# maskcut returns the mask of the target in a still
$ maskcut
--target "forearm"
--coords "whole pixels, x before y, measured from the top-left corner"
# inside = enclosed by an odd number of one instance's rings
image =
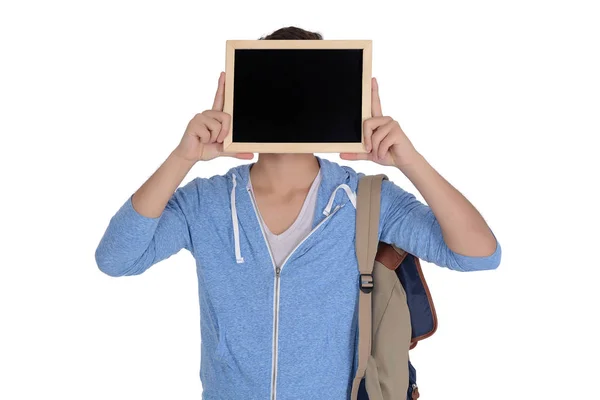
[[[183,204],[197,204],[197,188],[195,180],[178,190],[180,184],[194,163],[171,154],[148,180],[126,201],[112,218],[96,250],[96,261],[102,271],[112,276],[132,275],[141,273],[157,262],[177,252],[182,248],[192,248]]]
[[[432,167],[422,155],[417,152],[410,162],[398,167],[415,186],[431,209],[440,225],[446,245],[453,251],[459,254],[475,257],[483,257],[491,255],[496,250],[496,240],[486,222],[473,205]]]
[[[147,181],[135,192],[132,198],[132,204],[135,210],[142,215],[149,218],[156,218],[160,216],[172,195],[179,186],[187,174],[195,163],[185,159],[172,152],[169,156]]]

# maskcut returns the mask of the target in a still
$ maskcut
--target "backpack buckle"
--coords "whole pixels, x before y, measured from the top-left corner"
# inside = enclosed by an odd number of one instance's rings
[[[365,293],[368,294],[372,292],[374,285],[373,275],[371,274],[360,274],[360,280],[359,282],[360,286],[360,290]]]

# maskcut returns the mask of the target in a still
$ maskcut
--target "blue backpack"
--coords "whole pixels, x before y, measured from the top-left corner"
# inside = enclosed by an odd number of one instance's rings
[[[416,400],[419,396],[415,369],[410,361],[409,350],[415,347],[419,341],[429,337],[434,334],[437,328],[437,318],[433,302],[418,258],[392,245],[378,241],[381,181],[388,178],[384,175],[361,177],[357,191],[356,251],[360,273],[358,289],[359,295],[358,366],[353,383],[351,400],[397,400],[401,399]]]

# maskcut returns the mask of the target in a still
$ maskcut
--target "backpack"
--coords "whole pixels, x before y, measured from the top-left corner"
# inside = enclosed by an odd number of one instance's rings
[[[433,335],[437,328],[437,318],[433,302],[421,268],[419,258],[393,245],[378,241],[378,237],[382,180],[388,178],[384,175],[361,177],[357,192],[356,241],[356,251],[360,273],[359,286],[358,347],[358,367],[352,385],[351,400],[414,400],[420,397],[416,380],[416,371],[410,361],[409,350],[415,347],[419,341]]]

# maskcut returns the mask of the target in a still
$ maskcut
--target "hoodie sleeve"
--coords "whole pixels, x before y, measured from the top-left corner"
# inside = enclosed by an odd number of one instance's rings
[[[492,270],[499,266],[501,258],[501,248],[499,243],[496,239],[496,249],[492,255],[479,257],[462,255],[451,250],[444,241],[441,228],[431,208],[421,202],[412,194],[406,191],[389,181],[385,180],[382,185],[380,231],[380,240],[394,245],[425,261],[454,270],[463,271]]]
[[[193,206],[198,204],[197,178],[184,186],[177,189],[168,202],[162,214],[156,218],[150,218],[142,215],[133,208],[131,195],[111,219],[107,228],[95,252],[95,258],[99,269],[108,275],[113,276],[139,275],[153,265],[177,253],[183,248],[192,251],[187,217],[191,212]]]

